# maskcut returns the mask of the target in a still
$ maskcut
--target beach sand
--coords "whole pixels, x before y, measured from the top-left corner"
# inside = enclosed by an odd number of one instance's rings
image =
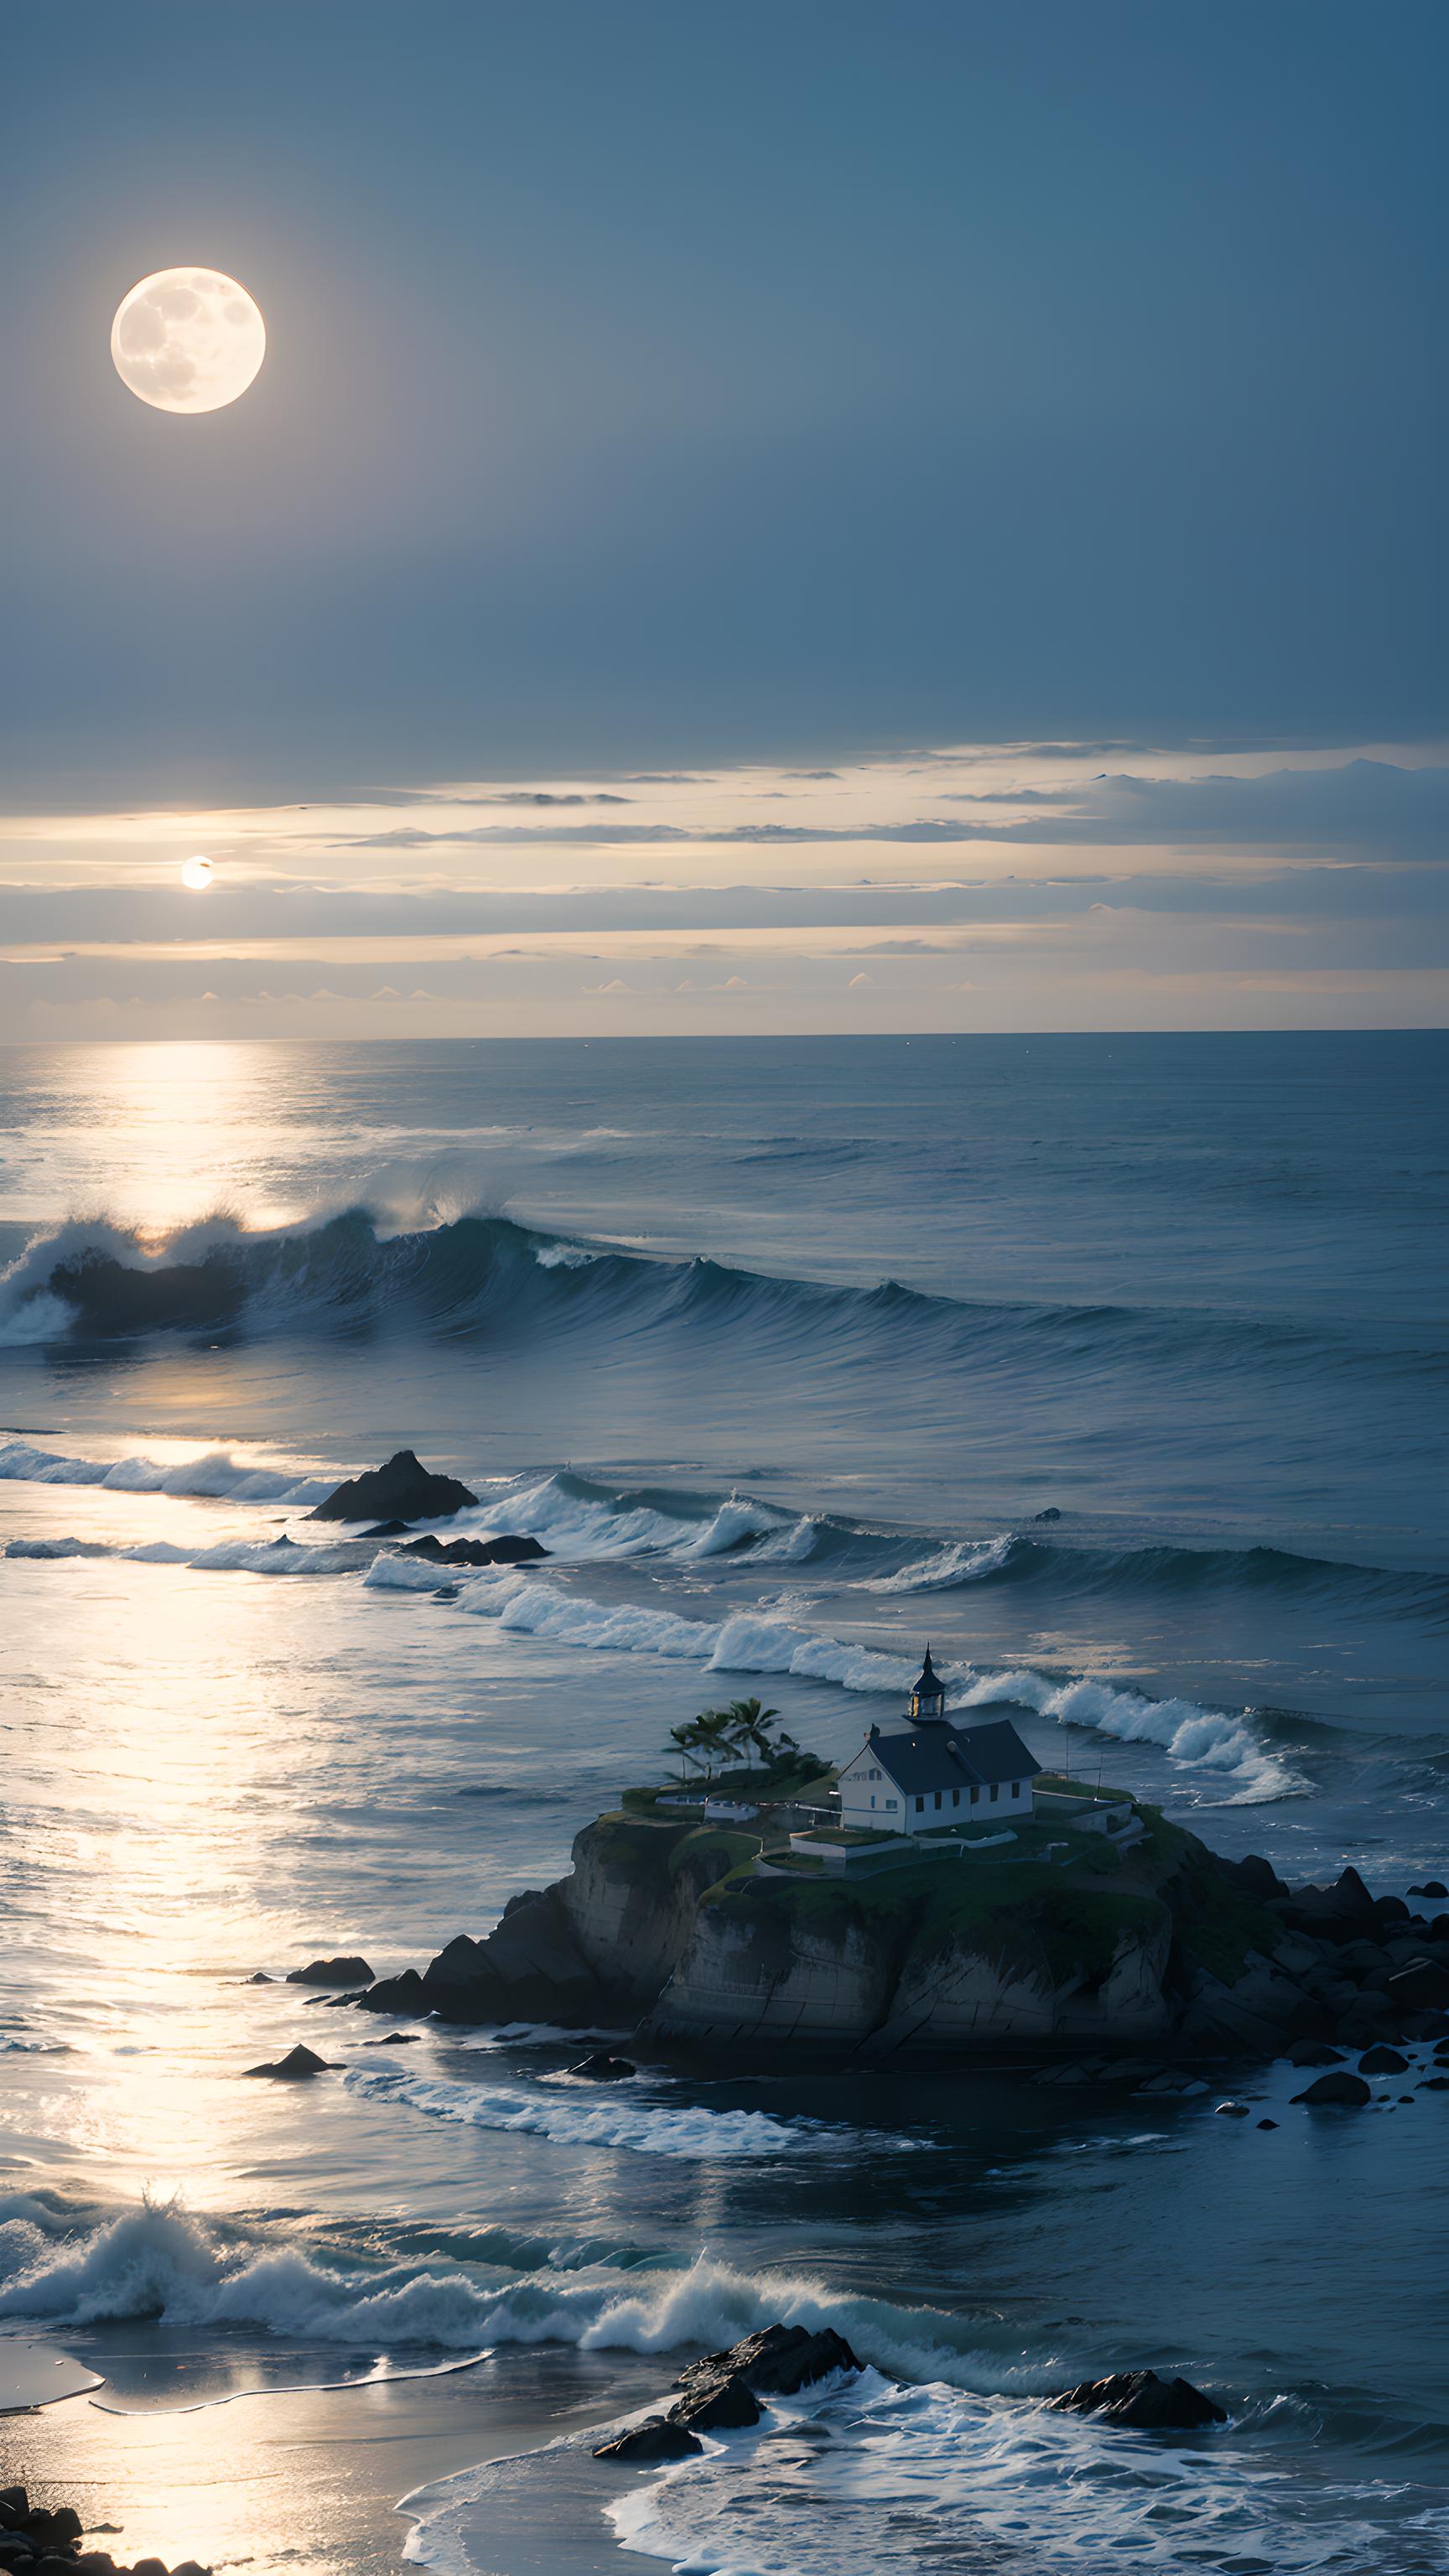
[[[640,2406],[663,2393],[673,2372],[667,2359],[559,2348],[514,2349],[445,2376],[381,2380],[350,2388],[255,2391],[204,2405],[169,2405],[154,2391],[124,2414],[105,2410],[124,2401],[112,2387],[94,2405],[83,2395],[0,2420],[0,2483],[24,2482],[41,2503],[73,2503],[91,2529],[119,2525],[119,2533],[97,2541],[124,2565],[154,2555],[170,2567],[190,2557],[214,2569],[283,2570],[297,2576],[388,2576],[400,2566],[411,2523],[396,2510],[399,2498],[489,2460],[525,2453]],[[649,2565],[620,2549],[598,2514],[605,2497],[568,2474],[551,2504],[548,2478],[528,2477],[529,2531],[513,2529],[506,2488],[499,2498],[499,2576],[527,2568],[577,2576]],[[125,2355],[113,2356],[123,2380]]]

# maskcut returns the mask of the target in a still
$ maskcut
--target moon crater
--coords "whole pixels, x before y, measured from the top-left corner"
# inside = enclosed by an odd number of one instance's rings
[[[245,289],[223,273],[201,268],[177,268],[149,275],[132,288],[116,312],[111,333],[111,355],[121,379],[138,398],[155,408],[182,413],[208,412],[231,403],[253,383],[265,356],[266,336],[262,313]]]

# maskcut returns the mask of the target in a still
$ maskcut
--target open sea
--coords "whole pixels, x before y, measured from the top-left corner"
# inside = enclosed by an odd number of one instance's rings
[[[1206,2571],[1206,2576],[1419,2576],[1449,2569],[1449,2095],[1381,2084],[1382,2115],[1307,2115],[1285,2064],[1247,2079],[1250,2121],[1216,2118],[1218,2097],[1054,2092],[1005,2075],[663,2068],[605,2092],[569,2077],[576,2037],[423,2030],[405,2051],[299,1989],[244,1981],[343,1950],[393,1972],[566,1869],[571,1840],[700,1705],[754,1691],[832,1759],[897,1712],[928,1636],[956,1706],[1008,1699],[1042,1764],[1132,1788],[1229,1853],[1263,1852],[1294,1881],[1358,1865],[1378,1893],[1449,1873],[1448,1035],[1356,1034],[0,1047],[0,2370],[75,2391],[0,2424],[0,2460],[125,2527],[114,2553],[321,2576],[382,2576],[408,2553],[449,2576],[874,2576]],[[834,2323],[871,2367],[662,2473],[596,2468],[590,2428],[659,2398],[687,2358],[775,2319]],[[536,1534],[545,1564],[451,1578],[304,1516],[339,1477],[406,1445],[480,1494],[456,1529]],[[1143,2364],[1188,2375],[1229,2410],[1227,2427],[1170,2444],[1042,2412],[1049,2390]],[[302,2038],[338,2068],[303,2089],[237,2080]]]

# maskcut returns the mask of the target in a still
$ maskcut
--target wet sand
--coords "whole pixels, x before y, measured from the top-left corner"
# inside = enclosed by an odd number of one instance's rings
[[[218,2572],[246,2568],[258,2576],[395,2576],[412,2526],[396,2509],[400,2498],[482,2463],[531,2451],[639,2406],[663,2392],[673,2372],[668,2359],[552,2348],[510,2350],[442,2378],[380,2380],[349,2389],[251,2392],[214,2404],[168,2406],[154,2389],[141,2404],[109,2386],[95,2405],[82,2394],[0,2422],[0,2483],[24,2482],[40,2502],[72,2502],[90,2528],[121,2527],[101,2542],[123,2565],[154,2555],[170,2566],[190,2557]],[[651,2564],[624,2552],[597,2516],[605,2498],[571,2475],[555,2489],[534,2471],[529,2479],[529,2533],[512,2530],[505,2492],[500,2496],[499,2576],[527,2568],[581,2576]],[[125,2382],[124,2355],[116,2352],[117,2377]],[[104,2411],[125,2402],[136,2412]]]

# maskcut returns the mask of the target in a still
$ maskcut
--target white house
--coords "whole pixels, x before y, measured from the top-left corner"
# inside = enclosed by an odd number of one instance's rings
[[[1042,1770],[1008,1719],[964,1727],[947,1720],[944,1689],[935,1673],[928,1648],[903,1729],[886,1734],[873,1725],[862,1749],[840,1772],[841,1824],[907,1834],[931,1832],[953,1824],[1008,1824],[1032,1817],[1035,1778]]]

